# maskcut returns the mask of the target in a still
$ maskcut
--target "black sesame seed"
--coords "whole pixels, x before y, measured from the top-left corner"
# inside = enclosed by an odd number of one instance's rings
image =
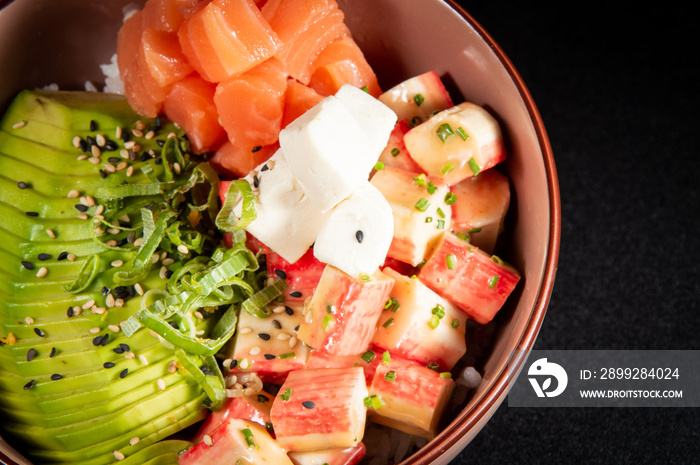
[[[68,256],[68,252],[64,251],[58,255],[57,260],[63,260],[67,258]]]
[[[108,157],[108,162],[109,162],[113,164],[117,164],[121,162],[121,159],[117,157]]]
[[[302,293],[299,291],[292,291],[294,292],[290,292],[290,296],[293,297],[298,298],[302,296]]]
[[[273,354],[264,354],[264,358],[267,360],[272,360],[276,358],[277,357]]]
[[[108,334],[104,334],[106,335],[103,335],[101,342],[100,340],[100,345],[102,346],[106,346],[109,341],[110,335]]]
[[[38,213],[36,212],[30,211],[25,212],[26,216],[34,217],[38,217]]]
[[[128,296],[129,296],[128,286],[118,286],[116,287],[115,287],[113,292],[116,298],[122,298],[122,299]]]
[[[285,306],[285,312],[290,316],[294,314],[294,310],[290,307],[289,306]]]
[[[260,181],[257,175],[254,175],[253,178],[253,184],[255,188],[258,188],[260,184]]]
[[[255,153],[256,152],[262,149],[262,146],[256,146],[252,148],[251,152]]]
[[[234,358],[234,361],[233,359],[229,365],[229,369],[232,369],[236,367],[238,362]]]
[[[97,335],[99,336],[94,337],[92,342],[93,346],[100,346],[102,342],[103,336],[101,335]]]
[[[158,158],[155,158],[154,162],[157,166],[158,165],[162,164],[163,161],[161,157],[156,157]]]
[[[123,238],[117,242],[117,246],[119,247],[123,247],[124,246],[128,243],[128,239],[127,238]]]
[[[114,349],[113,347],[113,352],[114,352],[118,354],[123,354],[124,352],[124,350],[120,347],[115,347]]]
[[[266,164],[265,163],[261,169],[261,173],[262,172],[269,170],[269,166]]]
[[[96,142],[95,138],[94,138],[90,136],[86,136],[86,144],[87,142],[88,146],[92,146],[97,145]]]
[[[37,354],[36,350],[34,348],[30,348],[27,353],[26,358],[28,362],[32,361]]]
[[[49,355],[50,358],[53,358],[55,356],[56,352],[56,348],[54,347],[53,346]]]
[[[166,278],[166,279],[170,279],[171,275],[172,277],[173,271],[171,270],[167,270],[164,274]]]
[[[103,367],[107,369],[112,368],[115,366],[115,363],[111,362],[105,362],[103,365]]]
[[[165,141],[161,139],[157,139],[156,142],[158,146],[163,147],[165,145]]]
[[[154,133],[160,130],[160,125],[159,123],[155,124],[157,125],[151,126],[147,129],[146,133],[153,131]]]
[[[142,162],[144,162],[150,159],[151,158],[149,154],[146,152],[144,152],[140,155],[139,160]]]
[[[23,388],[24,390],[28,390],[33,388],[35,384],[35,380],[32,380],[25,384]]]
[[[274,319],[272,321],[272,325],[277,329],[281,329],[282,327],[281,323],[278,320]]]
[[[296,325],[298,326],[295,326],[294,330],[298,332],[298,331],[300,327],[300,325]]]
[[[275,271],[276,275],[282,279],[287,279],[287,274],[283,270],[277,269]]]
[[[154,118],[155,127],[159,129],[161,129],[160,128],[162,124],[162,120],[160,115],[159,115]]]
[[[87,211],[88,209],[89,208],[85,205],[80,204],[76,204],[75,206],[74,204],[74,208],[83,213]]]
[[[95,120],[91,120],[90,123],[89,130],[93,132],[97,130],[97,124]]]
[[[53,381],[59,380],[63,378],[63,376],[59,374],[52,374],[51,376],[51,380],[55,380]]]
[[[107,173],[102,169],[101,169],[98,171],[101,178],[105,179],[107,177]]]
[[[305,408],[310,409],[316,408],[315,407],[315,403],[312,401],[305,401],[301,403]]]
[[[74,312],[73,307],[68,307],[67,312],[66,311],[68,318],[70,318],[74,316]]]
[[[101,290],[101,295],[104,296],[108,295],[110,293],[110,289],[108,287],[104,286],[103,287]]]
[[[356,240],[359,242],[357,243],[362,243],[364,238],[364,234],[362,230],[357,230],[355,234]]]
[[[270,335],[266,333],[259,333],[258,336],[261,339],[266,341],[270,340]]]
[[[121,137],[123,142],[128,142],[130,139],[130,133],[127,131],[122,131],[122,137]]]
[[[117,144],[113,141],[111,140],[107,140],[104,146],[104,149],[108,151],[116,151],[118,148]]]
[[[119,377],[123,379],[124,378],[128,375],[128,368],[126,368],[120,372]]]
[[[21,263],[24,268],[28,270],[33,270],[34,268],[34,264],[30,262],[26,261],[22,261]]]
[[[17,184],[18,188],[21,189],[25,189],[29,188],[29,186],[26,182],[22,181],[19,181]]]
[[[39,328],[34,328],[34,332],[40,337],[45,337],[46,335],[44,331]]]
[[[173,328],[177,330],[179,330],[179,327],[177,323],[172,321],[169,321],[168,324]]]
[[[37,259],[43,261],[47,260],[51,258],[51,255],[46,253],[41,253],[37,255]]]
[[[88,148],[89,148],[88,144],[85,140],[81,139],[79,143],[80,148],[82,151],[83,152],[87,152]]]
[[[130,346],[124,343],[120,343],[119,346],[123,351],[124,352],[129,352],[130,350]]]

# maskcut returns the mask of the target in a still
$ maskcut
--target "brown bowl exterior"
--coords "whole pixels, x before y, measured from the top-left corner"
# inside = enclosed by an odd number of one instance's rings
[[[539,112],[522,79],[504,52],[474,18],[453,0],[338,0],[354,37],[377,72],[382,87],[387,89],[404,79],[433,69],[446,81],[455,101],[467,100],[487,108],[500,122],[505,136],[508,156],[502,167],[511,180],[513,195],[501,254],[520,271],[523,277],[516,291],[497,318],[493,345],[484,365],[483,382],[462,412],[430,443],[402,463],[418,465],[449,463],[480,430],[503,401],[513,380],[518,376],[539,332],[553,288],[559,251],[561,219],[558,181],[552,150]],[[15,0],[9,3],[0,1],[0,109],[4,109],[18,90],[56,83],[64,89],[82,89],[85,81],[90,80],[100,87],[103,78],[98,65],[108,62],[114,50],[123,6],[132,2],[128,0],[95,1],[75,0]],[[29,463],[0,438],[0,461],[24,465]]]

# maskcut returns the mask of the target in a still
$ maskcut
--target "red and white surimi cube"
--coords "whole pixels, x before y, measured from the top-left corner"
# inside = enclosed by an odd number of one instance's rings
[[[288,455],[295,465],[354,465],[360,462],[367,452],[364,443],[359,443],[357,446],[349,448],[335,448],[312,451],[305,451],[289,452]]]
[[[179,456],[178,465],[200,465],[204,464],[219,465],[229,465],[239,460],[243,463],[252,464],[293,465],[293,463],[280,446],[262,426],[252,421],[240,419],[232,419],[227,421],[198,443]]]
[[[302,302],[312,295],[320,279],[326,264],[319,261],[314,255],[314,251],[311,247],[300,259],[293,263],[289,262],[276,253],[272,252],[266,254],[266,260],[268,276],[276,279],[279,277],[285,279],[289,286],[285,293],[285,302]]]
[[[482,107],[469,102],[465,102],[437,114],[421,124],[411,129],[404,137],[404,141],[411,156],[423,169],[428,175],[442,178],[447,184],[452,185],[492,167],[505,160],[506,154],[500,126],[495,118]]]
[[[302,304],[289,302],[285,305],[271,304],[271,313],[269,317],[263,318],[251,315],[242,309],[239,315],[238,327],[233,344],[233,350],[229,357],[237,362],[230,372],[235,373],[243,371],[250,372],[256,372],[263,382],[281,382],[290,371],[301,369],[305,366],[308,353],[308,348],[297,339],[296,329],[303,319]]]
[[[438,179],[419,175],[393,167],[385,167],[372,177],[371,182],[383,195],[390,204],[394,220],[394,236],[388,253],[388,257],[416,266],[422,262],[442,236],[451,226],[452,209],[445,201],[445,197],[449,192],[449,187]]]
[[[384,163],[385,166],[390,166],[402,169],[410,172],[421,173],[423,170],[410,156],[403,140],[404,135],[412,128],[406,120],[398,120],[390,134],[387,144],[380,155],[378,161]]]
[[[435,435],[440,418],[453,390],[455,383],[450,377],[446,377],[431,369],[392,354],[388,363],[380,363],[369,390],[369,396],[378,396],[385,403],[382,407],[368,409],[368,413],[372,421],[386,425],[414,435],[431,438]]]
[[[379,100],[392,109],[400,120],[410,121],[417,116],[424,120],[428,118],[434,113],[452,107],[454,104],[443,82],[435,71],[431,71],[412,77],[388,90],[379,96]]]
[[[364,372],[361,367],[306,370],[300,370],[290,373],[274,399],[271,411],[271,420],[274,426],[276,438],[280,445],[289,451],[326,449],[336,447],[355,447],[362,441],[366,418],[366,408],[363,399],[368,395]]]
[[[339,355],[330,355],[314,350],[310,350],[306,366],[307,369],[329,368],[345,368],[358,366],[363,368],[367,384],[371,383],[373,377],[375,373],[377,365],[381,359],[382,350],[373,349],[369,349],[361,355],[351,355],[347,356]]]
[[[384,273],[396,280],[390,296],[393,300],[389,302],[379,319],[376,333],[372,341],[373,345],[424,365],[437,364],[442,371],[449,371],[466,352],[465,333],[466,314],[416,279],[402,275],[390,268],[384,268]]]
[[[452,220],[453,230],[468,235],[470,243],[489,253],[493,253],[497,239],[503,229],[504,221],[510,202],[510,186],[508,178],[494,169],[480,172],[477,176],[466,179],[451,187],[456,199],[452,207],[453,215]]]
[[[202,425],[193,439],[192,442],[196,443],[201,441],[205,435],[210,435],[219,427],[224,423],[232,419],[242,419],[252,421],[266,428],[270,421],[269,415],[274,395],[261,391],[251,396],[247,396],[227,398],[222,407],[218,410],[214,411],[210,414]]]
[[[309,303],[304,307],[305,315],[298,331],[298,338],[312,348],[320,352],[333,355],[353,355],[362,354],[368,347],[375,330],[376,323],[395,281],[378,269],[365,280],[361,281],[328,264]]]
[[[449,300],[473,319],[482,325],[491,321],[521,279],[518,271],[495,256],[491,255],[464,241],[449,232],[417,275],[422,282],[439,294]]]

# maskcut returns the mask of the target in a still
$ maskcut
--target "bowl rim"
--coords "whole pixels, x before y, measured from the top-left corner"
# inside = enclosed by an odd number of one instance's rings
[[[520,340],[514,349],[507,369],[502,370],[495,379],[491,387],[477,404],[462,417],[462,413],[444,430],[435,439],[431,447],[423,447],[413,454],[409,463],[420,465],[429,464],[457,445],[462,436],[476,426],[480,421],[488,419],[500,405],[520,372],[534,344],[544,319],[553,289],[558,262],[561,233],[561,204],[557,171],[551,146],[544,123],[532,96],[519,73],[504,51],[496,41],[470,13],[455,0],[443,0],[461,16],[478,34],[488,45],[501,63],[512,80],[524,103],[534,127],[542,154],[548,190],[550,223],[549,228],[549,238],[546,250],[547,254],[541,282],[532,314]]]
[[[513,379],[518,376],[534,344],[544,319],[553,289],[557,268],[561,236],[561,202],[557,172],[553,153],[544,123],[532,96],[519,73],[502,48],[480,23],[455,0],[443,0],[469,24],[487,44],[506,70],[523,101],[534,127],[542,154],[548,190],[550,223],[549,228],[549,239],[546,249],[547,255],[541,282],[532,314],[509,363],[509,369],[505,369],[500,372],[483,398],[462,417],[461,415],[436,437],[431,447],[423,447],[410,456],[411,463],[422,465],[431,463],[458,444],[464,434],[472,429],[481,421],[489,418],[500,405],[511,387]],[[11,4],[14,0],[0,0],[0,11]],[[11,459],[0,449],[0,464]]]

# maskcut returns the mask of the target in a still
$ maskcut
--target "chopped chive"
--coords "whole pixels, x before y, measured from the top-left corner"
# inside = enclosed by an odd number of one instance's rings
[[[429,216],[425,218],[425,223],[431,223],[433,221],[433,217]]]
[[[423,121],[422,117],[418,116],[415,116],[410,120],[409,125],[410,127],[414,127],[421,124]]]
[[[390,382],[395,382],[396,376],[396,372],[392,370],[393,371],[389,371],[384,375],[384,379]]]
[[[361,357],[366,363],[371,363],[374,359],[376,355],[375,353],[370,350],[368,350],[362,354]]]
[[[457,232],[455,235],[460,239],[466,242],[469,242],[470,240],[470,235],[465,233]]]
[[[384,351],[382,355],[382,362],[385,364],[389,364],[390,362],[390,354],[388,351]]]
[[[504,262],[501,258],[496,255],[492,255],[492,257],[491,257],[494,262],[500,265],[503,265],[504,263]]]
[[[442,319],[445,315],[445,307],[440,304],[438,304],[430,311],[433,315],[437,316],[438,319]]]
[[[417,185],[422,186],[426,185],[425,178],[426,180],[426,176],[425,173],[422,173],[412,178],[417,184]]]
[[[430,205],[430,201],[429,203],[428,200],[424,198],[420,198],[415,204],[414,207],[418,210],[424,212],[425,212]]]
[[[358,276],[360,282],[365,283],[369,282],[373,280],[372,276],[368,274],[363,272],[364,273],[360,273],[359,278]]]
[[[428,324],[432,329],[436,329],[439,325],[440,321],[437,315],[433,315],[429,321],[428,320]]]
[[[468,166],[469,166],[474,175],[478,175],[481,170],[474,158],[470,158],[468,162]]]
[[[455,319],[450,323],[450,327],[453,328],[458,328],[460,325],[460,323],[458,319]]]
[[[456,268],[456,258],[454,254],[449,254],[445,256],[446,262],[446,264],[448,269],[452,270]]]
[[[495,275],[491,277],[488,282],[490,288],[493,289],[494,289],[499,279],[499,275]]]
[[[366,85],[362,87],[361,90],[362,90],[369,93],[369,87]]]
[[[454,131],[449,124],[450,123],[442,123],[444,124],[440,125],[436,131],[436,133],[442,142],[444,143],[449,136],[455,133],[454,132]]]
[[[377,395],[371,395],[363,399],[364,403],[367,408],[372,408],[377,409],[385,405],[385,403],[381,397]]]
[[[394,157],[398,156],[400,154],[400,150],[397,148],[393,148],[391,151],[391,155]]]
[[[439,374],[440,378],[447,379],[452,377],[452,376],[451,372],[442,372]]]
[[[454,166],[452,163],[448,163],[443,167],[442,171],[441,169],[442,174],[446,174],[454,168]]]
[[[424,96],[423,98],[422,94],[419,93],[414,96],[414,102],[415,102],[417,106],[420,106],[424,101]]]
[[[436,229],[444,229],[445,221],[441,219],[437,221]]]
[[[438,188],[434,184],[432,181],[429,181],[427,185],[427,189],[428,193],[432,195],[433,194],[437,191]]]
[[[390,326],[394,323],[394,319],[393,318],[389,318],[383,325],[384,328],[386,328]]]
[[[322,326],[325,332],[328,332],[335,324],[335,320],[333,316],[329,314],[325,315],[322,321]]]
[[[246,428],[241,431],[246,441],[246,442],[249,447],[254,447],[259,449],[259,447],[255,442],[253,438],[253,434],[251,430],[248,428]]]
[[[284,394],[279,395],[279,398],[283,400],[283,401],[287,401],[290,399],[291,393],[291,388],[287,388],[283,393]]]
[[[295,356],[295,353],[293,352],[289,352],[287,353],[286,353],[279,355],[279,358],[282,359],[290,358]]]
[[[384,308],[384,310],[390,310],[395,313],[398,309],[399,308],[399,304],[397,300],[393,297],[389,297],[385,303]]]
[[[464,140],[465,140],[469,137],[463,129],[464,128],[458,127],[455,132]]]
[[[385,169],[384,168],[386,163],[379,161],[375,164],[374,169],[378,171]]]
[[[434,371],[438,371],[440,365],[434,362],[430,362],[426,367]]]
[[[456,202],[457,198],[455,194],[453,192],[449,192],[445,195],[444,200],[444,202],[448,205],[452,205]]]
[[[438,207],[437,210],[438,215],[442,218],[445,218],[446,216],[444,212],[441,208]]]

